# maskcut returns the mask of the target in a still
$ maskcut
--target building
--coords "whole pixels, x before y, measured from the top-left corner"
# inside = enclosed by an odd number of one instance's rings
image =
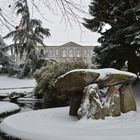
[[[42,47],[44,46],[39,46],[38,48],[40,51],[43,50],[44,56],[49,59],[51,59],[57,61],[58,63],[61,62],[69,62],[81,60],[86,63],[91,64],[91,60],[93,55],[94,55],[94,51],[93,51],[95,46],[90,46],[80,45],[76,43],[72,42],[68,42],[68,43],[61,45],[53,45]],[[17,64],[20,64],[24,62],[25,58],[26,57],[23,57],[21,60],[19,56],[20,55],[16,56],[16,60]],[[25,56],[27,55],[25,54],[22,55]]]
[[[64,62],[82,60],[86,63],[91,64],[91,59],[94,54],[94,50],[93,52],[95,46],[90,46],[80,45],[73,42],[69,42],[67,43],[62,45],[56,46],[46,46],[44,50],[44,53],[47,58],[52,59],[58,62]]]

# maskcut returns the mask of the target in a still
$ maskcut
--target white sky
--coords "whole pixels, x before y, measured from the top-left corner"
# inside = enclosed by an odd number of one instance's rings
[[[95,44],[97,43],[97,39],[101,36],[99,34],[91,32],[81,25],[82,31],[80,28],[78,24],[74,23],[73,22],[72,27],[68,26],[64,23],[64,20],[62,21],[61,22],[62,16],[60,16],[60,10],[55,7],[52,10],[52,11],[48,10],[44,4],[42,3],[38,3],[39,8],[40,8],[41,16],[39,13],[34,11],[36,11],[36,9],[35,8],[31,10],[32,16],[36,18],[40,19],[43,21],[43,26],[48,28],[50,29],[51,37],[45,40],[45,44],[49,44],[64,43],[71,41],[78,43],[87,44]],[[10,9],[12,9],[12,1],[14,0],[5,0],[3,1],[7,1],[3,3],[1,2],[4,0],[0,0],[0,5],[4,7],[6,12]],[[79,3],[82,1],[82,3],[81,7],[87,11],[88,11],[88,5],[90,4],[90,0],[73,0],[74,2]],[[14,23],[16,27],[16,23],[18,25],[18,19],[12,15],[12,19],[15,23]],[[7,31],[6,29],[2,30],[1,29],[2,35],[4,35],[8,32]],[[42,18],[41,17],[42,14],[44,17],[50,21],[45,20]],[[85,16],[81,14],[81,18],[83,18]],[[8,4],[11,4],[11,8],[7,7],[10,5]],[[54,9],[55,13],[54,15],[52,12]],[[11,18],[11,15],[10,16]],[[9,43],[9,40],[8,41]]]

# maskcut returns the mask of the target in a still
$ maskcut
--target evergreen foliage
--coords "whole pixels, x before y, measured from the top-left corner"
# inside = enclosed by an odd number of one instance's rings
[[[18,69],[16,65],[15,64],[14,60],[7,54],[6,53],[7,49],[8,49],[4,41],[3,40],[3,39],[0,34],[0,73],[9,73],[7,74],[12,75],[18,72]]]
[[[129,1],[123,0],[92,0],[92,1],[89,7],[89,11],[90,15],[94,18],[88,19],[84,19],[85,22],[83,24],[86,28],[91,30],[91,31],[100,33],[102,35],[101,36],[98,41],[101,43],[101,47],[97,49],[95,49],[97,54],[96,60],[100,65],[101,68],[106,67],[113,67],[119,69],[120,69],[127,63],[128,67],[128,71],[130,71],[136,73],[140,71],[140,0],[127,0]],[[110,29],[103,31],[103,28],[105,24],[106,24],[110,25]]]
[[[18,78],[22,78],[26,76],[30,76],[34,73],[36,69],[42,67],[40,66],[44,65],[45,58],[43,58],[43,54],[38,50],[36,49],[37,45],[44,45],[43,41],[44,37],[49,37],[50,35],[49,29],[48,28],[44,28],[42,27],[42,23],[40,20],[36,19],[31,19],[30,13],[27,0],[19,0],[15,2],[15,6],[16,14],[21,17],[19,25],[15,27],[15,30],[7,34],[4,38],[8,38],[12,37],[14,42],[15,43],[9,46],[11,47],[13,46],[15,51],[16,57],[19,57],[20,55],[20,59],[23,59],[23,53],[24,55],[25,63],[20,67],[18,75],[17,74]],[[43,62],[43,63],[40,62],[44,61]]]
[[[88,65],[82,62],[77,61],[79,62],[74,62],[58,63],[47,65],[46,67],[42,67],[42,68],[37,70],[34,74],[34,78],[35,78],[37,82],[37,87],[36,85],[35,92],[34,90],[36,96],[41,98],[43,97],[48,105],[52,107],[61,106],[67,105],[69,100],[69,94],[67,93],[61,92],[63,91],[58,91],[53,85],[56,79],[61,75],[71,70],[78,68],[88,68]]]
[[[40,44],[43,45],[44,45],[43,41],[44,37],[46,37],[50,36],[49,29],[47,28],[43,28],[42,26],[42,22],[40,20],[36,19],[31,19],[30,14],[29,8],[28,5],[27,0],[19,0],[15,2],[15,8],[17,15],[20,15],[21,17],[21,19],[19,25],[15,27],[15,30],[9,33],[5,36],[5,38],[9,38],[12,37],[14,42],[15,51],[18,55],[19,52],[21,58],[25,50],[25,53],[29,54],[33,48],[35,50],[36,45]]]
[[[5,53],[4,51],[0,50],[0,73],[8,73],[9,75],[13,75],[19,72],[18,68],[15,64],[14,61],[10,58],[11,57],[6,54]]]

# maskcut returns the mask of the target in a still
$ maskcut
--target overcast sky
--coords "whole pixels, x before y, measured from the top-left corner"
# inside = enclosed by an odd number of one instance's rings
[[[49,44],[64,43],[71,41],[78,43],[87,44],[96,44],[98,39],[100,35],[96,33],[94,33],[88,30],[81,25],[81,30],[78,24],[74,23],[72,23],[72,26],[66,25],[60,14],[60,12],[55,6],[52,10],[48,10],[44,4],[42,3],[38,3],[38,5],[40,9],[41,15],[37,12],[36,13],[36,9],[34,8],[31,10],[32,16],[33,17],[40,19],[43,21],[43,26],[48,28],[50,29],[51,37],[45,40],[45,44]],[[80,1],[82,1],[82,6],[81,4],[82,9],[88,11],[88,5],[90,4],[90,0],[72,0],[80,4]],[[5,1],[7,2],[3,3],[3,7],[5,7],[5,10],[8,11],[8,5],[11,4],[10,10],[11,8],[12,10],[12,1],[14,0],[7,0]],[[12,15],[12,20],[16,23],[14,24],[18,24],[18,19],[13,16]],[[6,31],[5,29],[1,31],[3,35],[7,33],[7,29]],[[42,16],[49,20],[44,20],[44,19],[40,17]],[[81,15],[81,19],[82,18],[87,15]],[[1,6],[3,0],[0,0]],[[54,13],[52,12],[53,10],[54,12]]]
[[[51,34],[52,35],[50,39],[46,40],[50,43],[56,43],[58,42],[63,43],[71,41],[79,43],[91,44],[95,44],[97,43],[97,39],[98,39],[100,35],[96,33],[94,33],[88,30],[82,25],[81,26],[82,29],[80,29],[79,25],[74,23],[73,22],[72,27],[68,26],[67,28],[64,22],[61,22],[61,16],[56,16],[49,12],[48,15],[49,18],[47,19],[52,19],[50,20],[54,22],[52,23],[48,23],[48,27],[50,28]],[[82,0],[82,6],[86,9],[84,10],[88,11],[88,6],[90,2],[90,0]],[[78,0],[74,0],[72,1],[77,1],[78,3]],[[81,17],[84,17],[84,15],[81,15]]]

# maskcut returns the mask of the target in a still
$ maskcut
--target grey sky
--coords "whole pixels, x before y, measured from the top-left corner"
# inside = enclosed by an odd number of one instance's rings
[[[53,23],[49,23],[48,21],[48,27],[50,28],[51,34],[52,35],[50,39],[48,39],[46,40],[50,43],[56,43],[58,42],[63,43],[67,42],[72,41],[79,43],[95,44],[97,43],[97,39],[98,39],[100,35],[96,33],[94,33],[88,30],[84,27],[81,24],[82,31],[80,28],[78,24],[73,23],[71,28],[69,25],[66,29],[66,26],[64,22],[61,23],[61,16],[55,16],[54,14],[52,18],[51,14],[52,15],[49,11],[48,17],[50,18],[47,18],[53,21]],[[86,10],[87,12],[88,10],[88,6],[90,2],[90,0],[82,0],[82,5]],[[78,0],[74,0],[72,1],[77,1],[78,3]],[[83,17],[83,15],[80,16]]]
[[[96,33],[94,33],[88,30],[81,25],[81,30],[78,24],[74,23],[73,22],[72,27],[68,25],[67,27],[65,23],[63,19],[62,21],[62,15],[61,17],[60,12],[58,9],[52,8],[51,11],[46,8],[43,3],[39,3],[38,5],[40,9],[41,14],[40,16],[40,14],[38,12],[34,12],[37,10],[34,8],[31,10],[32,16],[36,18],[40,18],[43,22],[43,26],[48,28],[50,29],[51,37],[45,40],[45,44],[46,44],[65,43],[71,41],[84,44],[96,44],[98,39],[100,35]],[[87,11],[88,11],[88,5],[90,4],[90,0],[73,0],[74,2],[79,3],[82,1],[82,3],[81,7]],[[5,3],[2,5],[5,7],[7,7],[6,10],[7,12],[8,6],[8,4],[12,3],[13,0],[9,0],[7,4]],[[16,25],[17,23],[18,25],[18,20],[16,17],[12,17]],[[5,29],[3,32],[2,30],[2,35],[6,34],[7,31]],[[41,18],[41,15],[42,15],[44,17],[50,21],[48,21]],[[83,18],[85,16],[81,14],[81,18]],[[0,0],[1,3],[2,0]],[[52,12],[53,10],[54,12],[54,13]]]

